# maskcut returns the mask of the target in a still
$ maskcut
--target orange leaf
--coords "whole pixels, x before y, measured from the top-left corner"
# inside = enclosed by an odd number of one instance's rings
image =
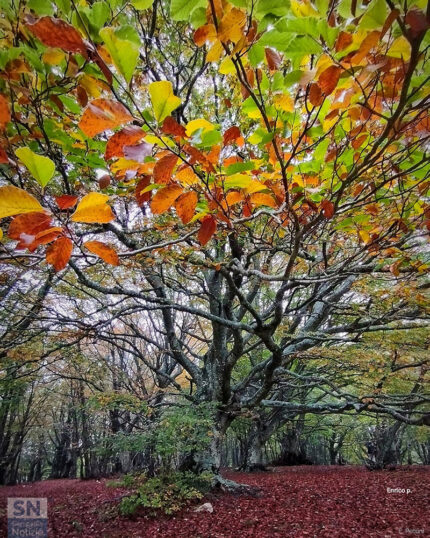
[[[221,42],[226,42],[231,41],[237,43],[243,35],[243,31],[242,30],[246,22],[246,13],[235,7],[234,6],[231,10],[224,14],[219,24],[218,29],[218,37]]]
[[[232,191],[228,192],[225,198],[222,202],[221,204],[224,209],[231,207],[240,202],[244,200],[244,195],[242,192],[236,191]]]
[[[53,265],[56,271],[59,271],[65,268],[70,258],[73,249],[73,245],[71,240],[67,237],[61,236],[53,243],[47,248],[46,253],[46,260],[49,264]]]
[[[9,226],[8,235],[11,239],[19,240],[23,240],[22,233],[26,236],[35,236],[40,232],[50,227],[51,221],[51,216],[41,212],[28,212],[14,217]]]
[[[75,206],[77,202],[78,198],[77,196],[64,194],[60,196],[56,197],[56,202],[59,208],[62,209],[68,209]]]
[[[8,102],[4,96],[0,94],[0,125],[8,123],[11,119],[11,117]]]
[[[250,200],[253,205],[258,206],[265,206],[274,208],[278,207],[273,197],[268,194],[262,193],[255,193],[251,195]]]
[[[381,39],[386,33],[390,28],[393,23],[397,18],[400,14],[400,11],[397,9],[393,9],[390,13],[385,22],[381,32]]]
[[[57,47],[69,52],[78,52],[85,56],[87,55],[87,48],[79,32],[72,26],[63,20],[50,17],[43,17],[37,20],[29,16],[26,25],[29,30],[45,45],[52,47]]]
[[[176,199],[180,196],[183,191],[181,187],[175,184],[171,184],[157,191],[151,202],[151,210],[153,214],[161,214],[165,212],[172,206]]]
[[[162,184],[169,183],[172,176],[173,170],[177,162],[178,158],[175,154],[168,154],[160,159],[155,165],[153,171],[155,183]]]
[[[146,202],[148,202],[151,198],[151,193],[150,191],[142,193],[143,190],[150,185],[150,176],[146,175],[137,183],[135,191],[135,195],[138,205],[141,206]]]
[[[140,127],[133,125],[125,127],[114,134],[110,137],[106,145],[104,160],[109,160],[115,157],[124,157],[124,152],[123,147],[133,145],[142,140],[146,134]]]
[[[327,219],[331,219],[334,215],[335,209],[334,205],[331,201],[327,200],[323,200],[320,205],[322,209],[323,216]]]
[[[129,122],[133,120],[133,117],[121,103],[106,99],[101,98],[91,101],[85,110],[83,115],[79,123],[79,126],[86,136],[92,137],[108,129],[112,129]]]
[[[337,86],[342,69],[338,66],[332,65],[322,72],[318,80],[318,84],[321,90],[326,97],[331,94]]]
[[[175,204],[175,208],[179,217],[182,220],[183,224],[187,224],[193,218],[198,199],[197,195],[194,191],[190,191],[183,194],[176,200]]]
[[[225,131],[223,139],[224,146],[225,146],[238,139],[241,135],[239,128],[237,126],[233,126],[231,127]]]
[[[216,32],[214,24],[207,24],[202,26],[196,30],[193,37],[195,44],[199,47],[203,46],[207,41],[213,42],[216,38]]]
[[[216,221],[213,216],[209,215],[204,217],[201,222],[201,226],[198,233],[198,239],[201,245],[205,246],[214,234],[216,230],[217,226]]]
[[[52,227],[38,233],[32,242],[28,246],[28,251],[32,252],[37,249],[38,246],[42,245],[47,244],[55,240],[63,231],[63,227]]]
[[[109,246],[102,242],[93,240],[84,243],[84,247],[107,263],[111,265],[118,266],[120,262],[118,255],[115,249]]]
[[[186,136],[186,132],[185,127],[180,125],[172,116],[167,116],[164,120],[161,128],[164,133],[185,138]]]

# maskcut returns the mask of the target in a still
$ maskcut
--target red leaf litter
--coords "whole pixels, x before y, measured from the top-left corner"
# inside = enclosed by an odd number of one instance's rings
[[[210,495],[199,503],[212,502],[214,513],[202,512],[196,513],[193,506],[173,516],[161,516],[157,518],[141,517],[132,520],[118,516],[115,508],[125,490],[106,486],[106,481],[52,480],[25,485],[0,487],[0,536],[7,536],[6,509],[7,497],[48,497],[49,538],[64,538],[80,537],[95,538],[259,538],[292,537],[361,538],[407,536],[430,536],[430,474],[428,468],[418,466],[399,468],[393,471],[370,472],[360,467],[300,467],[275,468],[270,472],[250,473],[226,472],[225,476],[238,482],[261,487],[260,497],[236,496],[229,494]]]

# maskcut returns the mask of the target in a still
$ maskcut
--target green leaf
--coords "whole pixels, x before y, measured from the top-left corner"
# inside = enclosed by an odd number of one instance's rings
[[[234,163],[228,166],[226,170],[226,175],[231,175],[236,174],[240,172],[253,170],[255,168],[255,164],[252,162],[237,162],[239,163]]]
[[[290,7],[289,2],[285,1],[281,2],[278,0],[258,0],[255,11],[256,15],[260,18],[270,13],[279,17],[287,15],[290,11]]]
[[[42,187],[46,186],[53,176],[55,172],[55,166],[53,161],[47,157],[38,155],[27,147],[17,148],[15,152],[16,155],[27,168],[32,175]]]
[[[256,67],[264,61],[264,47],[262,46],[258,43],[256,43],[249,49],[248,54],[248,58],[252,67]]]
[[[365,13],[362,18],[359,24],[360,28],[371,30],[382,27],[387,19],[388,13],[387,6],[385,0],[373,0],[368,6]]]
[[[263,45],[275,48],[280,51],[284,50],[295,40],[295,36],[291,35],[291,33],[284,32],[280,32],[276,30],[270,30],[264,34],[258,43],[261,45]]]
[[[172,19],[177,21],[188,20],[189,17],[194,10],[201,7],[206,7],[206,0],[196,0],[192,1],[188,0],[171,0],[170,9],[170,15]]]
[[[159,123],[166,117],[170,115],[172,111],[178,107],[181,103],[180,98],[174,95],[172,85],[170,81],[158,81],[152,83],[148,86],[155,118]]]
[[[147,9],[151,7],[154,1],[155,0],[132,0],[131,4],[138,10],[143,10]]]
[[[133,41],[119,37],[114,28],[110,27],[106,27],[99,32],[113,60],[115,65],[119,71],[124,77],[128,84],[130,81],[134,73],[139,55],[139,46]]]

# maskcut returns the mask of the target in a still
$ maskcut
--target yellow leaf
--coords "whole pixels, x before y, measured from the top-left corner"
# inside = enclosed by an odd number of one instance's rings
[[[410,59],[411,53],[411,46],[408,40],[403,36],[401,36],[395,40],[390,48],[387,53],[387,56],[398,58],[401,58],[406,61]]]
[[[317,16],[320,14],[312,6],[309,2],[304,1],[302,2],[294,0],[291,0],[291,9],[296,17],[306,17]]]
[[[292,98],[287,94],[279,94],[274,97],[274,103],[275,107],[284,111],[288,112],[292,112],[294,109],[294,102]]]
[[[362,241],[367,244],[370,242],[370,236],[368,232],[364,230],[360,230],[359,233],[359,235]]]
[[[152,83],[148,86],[154,113],[155,119],[159,122],[163,121],[165,117],[169,116],[173,110],[177,108],[181,103],[180,98],[174,95],[172,85],[170,81],[158,81]]]
[[[112,221],[115,217],[110,207],[107,203],[109,199],[108,195],[92,192],[84,196],[84,197],[79,203],[75,212],[70,219],[75,222],[92,223],[106,223]]]
[[[186,127],[186,135],[191,136],[193,132],[197,131],[198,129],[202,129],[202,132],[206,132],[211,131],[215,129],[214,125],[208,121],[204,119],[197,119],[189,122]]]
[[[65,55],[65,54],[62,50],[54,48],[49,48],[51,49],[46,50],[43,55],[42,58],[43,62],[50,65],[57,65],[64,59]]]
[[[236,72],[235,67],[231,58],[227,56],[221,63],[219,67],[219,71],[220,73],[225,75],[232,74]]]
[[[220,41],[216,41],[209,50],[206,57],[206,61],[209,62],[215,62],[219,60],[221,56],[223,51],[223,47],[221,42]]]
[[[44,210],[36,198],[24,190],[13,186],[4,186],[0,188],[0,218],[31,212],[43,212]]]

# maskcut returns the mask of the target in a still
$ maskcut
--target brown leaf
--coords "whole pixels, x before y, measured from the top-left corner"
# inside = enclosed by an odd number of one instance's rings
[[[141,141],[145,137],[146,133],[139,127],[134,125],[130,125],[123,128],[111,136],[107,142],[104,156],[105,160],[109,160],[115,157],[124,157],[124,151],[123,149],[125,145],[129,146]]]
[[[91,101],[85,110],[83,115],[79,123],[79,126],[86,136],[92,137],[108,129],[113,129],[119,126],[132,121],[133,118],[126,108],[119,102],[101,98]]]
[[[310,103],[314,106],[320,106],[324,100],[324,97],[321,90],[320,86],[316,83],[312,83],[309,88],[309,99]]]
[[[217,226],[215,218],[211,214],[202,219],[200,228],[198,234],[198,239],[201,245],[205,246],[214,234],[216,231]]]
[[[120,262],[118,255],[115,249],[109,246],[102,242],[94,240],[84,243],[84,247],[107,263],[114,266],[118,266]]]
[[[65,268],[70,258],[73,249],[73,245],[71,240],[65,236],[61,236],[53,243],[47,248],[46,253],[46,260],[49,264],[53,265],[57,272]]]
[[[150,185],[150,175],[146,175],[142,177],[142,179],[137,183],[135,191],[135,195],[137,202],[140,207],[146,202],[148,202],[151,198],[151,193],[150,191],[142,193],[143,190]]]
[[[326,96],[330,95],[334,90],[337,86],[342,69],[338,66],[332,65],[325,70],[321,73],[318,80],[318,84],[321,89],[322,93]]]
[[[270,48],[265,48],[265,55],[268,66],[270,71],[273,71],[278,70],[282,62],[282,58],[280,54],[274,50]]]
[[[224,146],[228,145],[233,142],[237,140],[241,135],[240,129],[236,126],[233,126],[226,130],[224,134],[223,141]]]
[[[7,100],[4,96],[0,94],[0,125],[3,125],[7,123],[11,120],[11,118],[8,101]]]
[[[176,199],[180,196],[183,191],[182,187],[174,184],[171,184],[157,191],[151,202],[151,210],[153,214],[161,214],[165,212],[172,206]]]
[[[164,120],[161,128],[163,133],[181,137],[186,138],[186,131],[185,127],[180,125],[172,116],[167,116]]]
[[[346,48],[353,42],[353,38],[351,34],[346,32],[341,31],[338,36],[337,40],[336,41],[335,48],[336,52],[342,51]]]
[[[82,108],[86,107],[88,103],[88,95],[84,87],[80,85],[78,85],[76,89],[77,99],[79,103]]]
[[[109,174],[106,174],[101,177],[98,181],[100,189],[104,189],[108,187],[110,185],[111,181],[111,177]]]
[[[75,206],[77,202],[78,198],[77,196],[64,194],[60,196],[56,197],[56,202],[59,208],[62,209],[68,209]]]
[[[193,218],[198,200],[198,197],[195,191],[191,191],[183,194],[176,200],[175,205],[175,209],[183,224],[187,224]]]
[[[334,204],[331,201],[327,200],[323,200],[320,205],[322,209],[322,213],[323,215],[326,219],[330,219],[334,216],[335,210]]]
[[[87,55],[87,48],[80,34],[73,26],[62,20],[47,16],[36,20],[30,16],[26,23],[27,28],[44,44],[50,47],[57,47],[68,52],[75,52],[80,53],[85,56]]]
[[[178,158],[175,154],[172,153],[163,157],[155,164],[153,172],[154,178],[155,183],[162,184],[170,183],[169,182],[172,176],[173,170],[177,162]]]

